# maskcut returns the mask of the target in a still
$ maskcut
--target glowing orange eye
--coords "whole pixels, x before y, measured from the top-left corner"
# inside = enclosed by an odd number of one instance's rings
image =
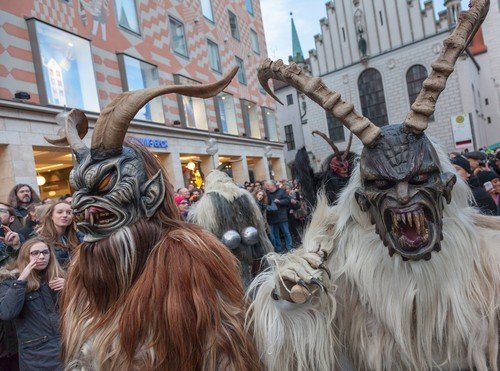
[[[98,187],[98,190],[104,190],[109,184],[112,178],[111,174],[109,174],[101,181]]]

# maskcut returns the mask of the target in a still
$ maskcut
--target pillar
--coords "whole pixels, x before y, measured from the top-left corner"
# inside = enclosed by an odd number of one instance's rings
[[[12,145],[0,146],[0,168],[2,172],[0,179],[0,200],[7,201],[8,194],[15,185],[21,183],[30,185],[35,190],[39,193],[39,190],[36,179],[36,170],[32,145]]]
[[[232,163],[232,167],[233,179],[236,184],[243,185],[245,181],[249,181],[249,177],[247,159],[245,155],[241,155],[241,161],[236,162]]]

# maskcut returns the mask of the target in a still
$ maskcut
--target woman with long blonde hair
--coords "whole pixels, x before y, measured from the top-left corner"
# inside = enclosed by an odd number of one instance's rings
[[[59,294],[64,286],[65,278],[65,272],[60,266],[54,253],[41,238],[33,238],[24,243],[21,248],[17,260],[7,269],[3,269],[0,273],[0,321],[13,321],[17,334],[20,370],[26,370],[43,369],[58,370],[62,368],[60,357],[59,308]]]
[[[82,241],[83,235],[76,231],[76,229],[72,214],[71,206],[67,203],[63,201],[59,201],[52,204],[47,205],[47,209],[43,216],[39,227],[37,230],[37,235],[44,238],[47,243],[54,251],[59,264],[65,269],[68,267],[73,251]]]

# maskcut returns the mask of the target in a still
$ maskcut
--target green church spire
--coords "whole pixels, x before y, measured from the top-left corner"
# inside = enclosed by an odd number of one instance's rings
[[[304,59],[300,43],[297,32],[292,15],[293,15],[291,11],[290,14],[291,18],[292,36],[292,45],[293,49],[292,60],[297,63],[302,62],[304,62]]]

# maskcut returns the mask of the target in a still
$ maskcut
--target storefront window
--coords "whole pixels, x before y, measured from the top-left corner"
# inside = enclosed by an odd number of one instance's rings
[[[214,21],[213,16],[212,8],[210,0],[201,0],[202,14],[203,12],[204,17],[208,19],[213,22]]]
[[[262,108],[263,120],[264,124],[267,135],[267,139],[273,141],[278,141],[278,136],[276,124],[275,112],[268,108],[263,108],[265,107]]]
[[[38,86],[40,94],[41,103],[58,106],[65,106],[95,112],[100,111],[90,46],[90,42],[77,36],[30,18],[28,25],[32,47]]]
[[[241,107],[242,111],[243,119],[245,126],[246,135],[251,137],[260,139],[261,135],[258,114],[258,108],[256,104],[242,99],[241,102]]]
[[[115,3],[116,17],[120,26],[135,33],[140,34],[139,24],[138,19],[137,10],[135,0],[116,0]]]
[[[123,89],[125,91],[130,91],[159,86],[159,81],[157,67],[124,54],[118,54],[118,59],[120,66],[120,71],[122,75]],[[164,117],[161,97],[157,97],[149,102],[139,111],[135,117],[137,119],[159,122],[164,122]]]
[[[172,49],[174,52],[186,57],[188,56],[187,46],[184,29],[184,25],[180,22],[170,17],[170,27],[171,37]]]
[[[181,121],[185,127],[194,128],[204,130],[208,130],[208,125],[205,104],[205,100],[201,98],[190,97],[178,95],[178,99],[181,116]],[[174,80],[176,84],[189,85],[195,85],[200,83],[180,75],[174,75]]]
[[[223,92],[217,96],[215,98],[217,113],[217,117],[219,125],[219,129],[224,133],[230,133],[228,134],[238,135],[236,116],[233,96]]]

